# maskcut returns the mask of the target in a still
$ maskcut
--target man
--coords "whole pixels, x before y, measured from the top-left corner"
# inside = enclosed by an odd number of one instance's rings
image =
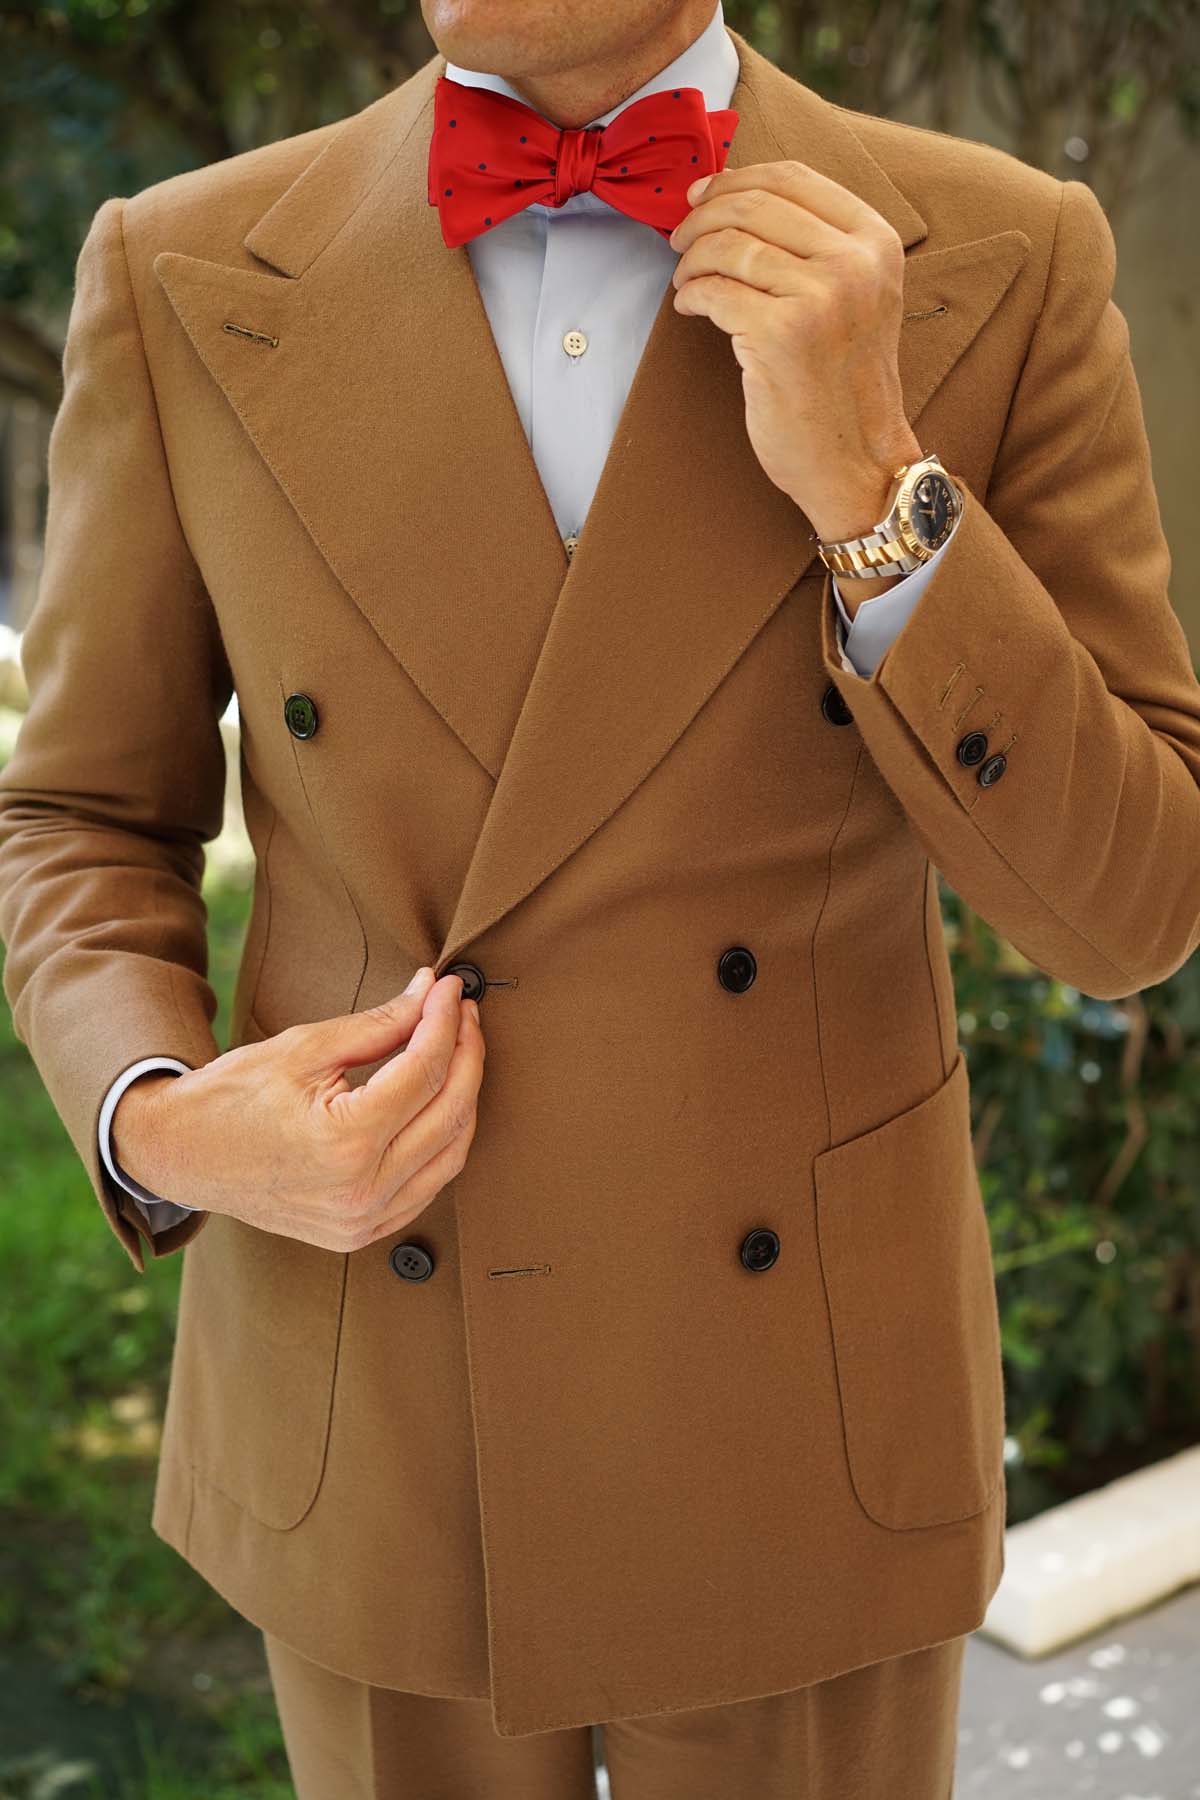
[[[131,1262],[188,1249],[152,1527],[263,1631],[300,1800],[485,1794],[566,1800],[593,1793],[590,1726],[601,1723],[614,1800],[949,1795],[962,1653],[1003,1569],[1003,1399],[995,1298],[934,869],[1040,967],[1098,997],[1124,996],[1173,972],[1200,942],[1200,691],[1177,616],[1107,223],[1093,194],[988,147],[838,109],[770,65],[707,1],[424,0],[438,54],[401,86],[347,119],[102,204],[81,252],[52,452],[44,579],[24,647],[32,704],[2,790],[0,882],[13,1012]],[[244,805],[258,871],[227,1052],[214,1041],[199,876],[222,813],[221,713],[237,691]]]

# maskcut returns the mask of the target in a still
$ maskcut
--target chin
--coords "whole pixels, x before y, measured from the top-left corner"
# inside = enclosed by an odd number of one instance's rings
[[[554,69],[553,34],[538,9],[520,0],[423,0],[422,9],[425,24],[439,51],[449,60],[464,68],[508,74],[549,72]]]

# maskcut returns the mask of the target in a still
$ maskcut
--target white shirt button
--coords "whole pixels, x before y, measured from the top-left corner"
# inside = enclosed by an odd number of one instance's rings
[[[582,331],[572,329],[565,333],[562,339],[562,345],[566,353],[573,358],[577,358],[585,352],[588,346],[588,341],[586,336]]]

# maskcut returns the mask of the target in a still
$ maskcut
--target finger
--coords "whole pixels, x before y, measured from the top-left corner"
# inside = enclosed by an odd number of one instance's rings
[[[308,1071],[318,1075],[373,1061],[396,1050],[410,1036],[420,1018],[425,1001],[434,983],[434,969],[423,965],[403,992],[360,1012],[330,1018],[301,1027],[296,1047]]]
[[[477,1120],[473,1118],[466,1132],[449,1143],[423,1166],[395,1196],[395,1201],[380,1224],[375,1228],[367,1242],[372,1243],[409,1227],[411,1223],[461,1170],[464,1165],[476,1127]]]
[[[763,293],[738,280],[719,275],[707,275],[688,282],[675,295],[673,304],[677,311],[707,316],[721,329],[729,334],[762,335],[769,329],[770,316],[778,302],[777,298]]]
[[[821,220],[846,232],[892,230],[887,221],[867,202],[837,181],[804,163],[789,159],[725,169],[713,174],[693,210],[702,210],[718,196],[748,188],[763,188],[806,207]]]
[[[446,1079],[459,1031],[462,1008],[462,982],[460,976],[447,974],[433,983],[426,994],[424,1009],[405,1045],[358,1087],[331,1097],[329,1104],[334,1114],[365,1130],[381,1148],[439,1092]]]
[[[795,257],[807,257],[837,249],[848,234],[817,216],[809,208],[770,189],[742,188],[720,193],[710,201],[707,195],[677,226],[669,239],[671,246],[682,254],[716,234],[730,229],[743,232]]]
[[[445,1082],[437,1094],[409,1123],[396,1132],[381,1158],[372,1189],[384,1205],[432,1159],[461,1134],[472,1133],[484,1062],[482,1031],[464,1005],[461,1028]]]
[[[679,289],[690,281],[709,274],[722,274],[776,297],[791,297],[809,290],[816,278],[803,259],[734,225],[700,236],[682,258],[672,275],[672,285]]]

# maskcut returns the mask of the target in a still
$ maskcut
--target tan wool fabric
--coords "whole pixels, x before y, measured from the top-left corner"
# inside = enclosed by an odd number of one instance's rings
[[[957,1752],[957,1721],[966,1639],[961,1636],[794,1690],[749,1700],[607,1722],[599,1735],[611,1800],[881,1800],[951,1800]],[[264,1645],[298,1800],[597,1800],[592,1726],[584,1725],[517,1736],[496,1734],[488,1700],[433,1697],[370,1686],[315,1665],[269,1634]]]
[[[44,576],[24,644],[32,707],[0,786],[0,915],[15,1022],[87,1168],[107,1221],[131,1262],[186,1251],[152,1528],[252,1622],[347,1679],[431,1696],[485,1698],[506,1737],[785,1693],[970,1632],[982,1619],[1004,1562],[1003,1397],[996,1303],[935,871],[1041,968],[1097,997],[1124,996],[1173,972],[1200,942],[1200,690],[1177,614],[1125,320],[1113,302],[1114,239],[1095,196],[988,146],[839,109],[732,35],[741,64],[731,167],[799,158],[866,199],[902,235],[907,261],[900,361],[907,417],[964,491],[966,510],[935,576],[870,680],[842,670],[832,594],[804,515],[761,471],[746,435],[740,372],[726,335],[663,299],[574,558],[568,561],[506,382],[465,247],[447,251],[425,189],[437,57],[354,116],[102,203],[81,248],[51,465]],[[342,1255],[206,1213],[150,1238],[135,1204],[103,1177],[95,1129],[109,1083],[142,1056],[216,1057],[199,875],[222,816],[221,712],[237,690],[245,812],[258,866],[231,1041],[367,1007],[399,991],[418,964],[479,963],[488,1057],[469,1162],[409,1229],[435,1260],[428,1281],[399,1281],[384,1242]],[[956,748],[976,728],[1008,763],[988,788]],[[285,727],[284,698],[299,691],[317,704],[320,729],[301,741]],[[715,973],[732,945],[757,959],[754,984],[735,993]],[[759,1227],[779,1234],[773,1266],[747,1269],[739,1247]]]

